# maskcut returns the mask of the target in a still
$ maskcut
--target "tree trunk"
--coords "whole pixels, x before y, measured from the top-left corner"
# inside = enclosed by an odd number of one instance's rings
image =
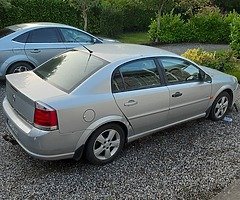
[[[160,28],[161,24],[160,20],[162,13],[163,7],[165,3],[165,0],[163,0],[161,4],[159,6],[157,17],[157,36],[155,40],[155,43],[159,43],[158,33],[160,32]]]
[[[87,10],[83,10],[82,13],[84,21],[84,31],[87,31],[88,23],[88,21]]]

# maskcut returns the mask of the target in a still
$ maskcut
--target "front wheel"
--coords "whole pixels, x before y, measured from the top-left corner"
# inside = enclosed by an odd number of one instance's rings
[[[125,141],[125,135],[123,130],[119,125],[115,124],[108,124],[103,126],[98,129],[91,135],[89,140],[87,144],[86,145],[86,157],[88,161],[94,164],[105,164],[111,162],[118,156],[122,149],[124,145]]]
[[[209,115],[212,120],[217,121],[223,119],[226,115],[229,108],[230,107],[231,99],[230,95],[226,92],[221,92],[223,93],[220,93],[218,97],[217,97],[213,103],[211,110],[210,115]]]

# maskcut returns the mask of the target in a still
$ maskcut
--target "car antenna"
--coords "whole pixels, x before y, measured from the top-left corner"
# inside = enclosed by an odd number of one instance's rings
[[[94,52],[85,46],[86,45],[80,44],[91,54]]]

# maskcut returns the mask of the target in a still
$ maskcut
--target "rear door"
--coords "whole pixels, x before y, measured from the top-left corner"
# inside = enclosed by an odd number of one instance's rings
[[[148,58],[150,59],[143,59],[131,62],[123,65],[118,68],[115,72],[113,76],[112,82],[112,86],[113,94],[117,104],[123,113],[127,118],[130,122],[136,134],[147,132],[165,125],[167,121],[169,108],[169,91],[167,87],[162,84],[162,78],[160,78],[158,68],[154,59]]]
[[[188,61],[178,58],[171,58],[160,58],[159,60],[164,68],[165,73],[168,84],[168,86],[170,93],[170,101],[169,122],[170,124],[176,122],[194,117],[196,117],[200,115],[204,115],[208,107],[210,101],[211,91],[211,82],[203,82],[200,77],[200,69],[196,66]]]
[[[66,47],[62,41],[57,29],[58,28],[38,28],[40,29],[36,29],[29,32],[29,36],[26,43],[25,48],[26,55],[30,58],[28,59],[34,60],[38,65],[41,64],[51,58],[65,51],[66,51]]]

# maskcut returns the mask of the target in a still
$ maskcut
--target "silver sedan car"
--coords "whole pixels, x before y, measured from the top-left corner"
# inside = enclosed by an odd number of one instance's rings
[[[3,108],[6,119],[6,124],[12,136],[26,152],[35,157],[48,160],[71,158],[78,160],[83,153],[90,162],[96,164],[102,164],[110,162],[118,156],[125,143],[129,142],[171,126],[191,120],[203,117],[209,117],[213,120],[219,120],[223,118],[234,102],[238,83],[236,78],[213,69],[200,66],[178,55],[156,48],[145,46],[115,43],[117,44],[95,45],[91,46],[91,50],[75,49],[53,58],[40,66],[33,71],[7,75],[6,88],[6,97],[3,102]]]
[[[38,66],[49,59],[69,49],[77,47],[82,44],[86,45],[87,44],[104,43],[115,42],[115,40],[98,38],[88,33],[73,27],[67,25],[52,23],[31,23],[21,24],[10,26],[0,30],[0,78],[4,78],[6,74],[14,73],[31,70]]]

